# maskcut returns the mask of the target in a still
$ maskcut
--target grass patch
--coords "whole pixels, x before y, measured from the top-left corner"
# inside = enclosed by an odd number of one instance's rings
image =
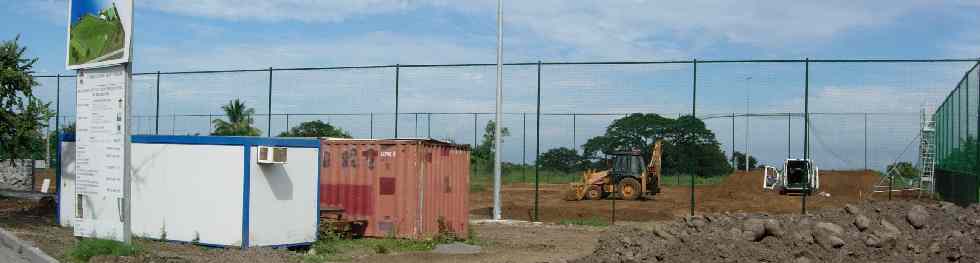
[[[663,175],[662,178],[662,185],[669,186],[690,186],[691,182],[691,175]],[[694,179],[696,186],[715,185],[721,183],[728,176],[696,176]]]
[[[355,239],[345,238],[339,234],[330,231],[320,232],[320,239],[310,248],[315,253],[309,253],[304,257],[304,261],[309,262],[321,262],[348,261],[352,259],[354,255],[372,254],[384,254],[404,252],[425,251],[430,251],[437,245],[462,241],[468,244],[475,244],[477,241],[475,235],[474,229],[470,227],[465,241],[447,228],[441,217],[439,220],[440,229],[436,236],[429,240],[417,240],[396,238],[392,236],[385,238],[359,238]]]
[[[517,184],[524,183],[533,184],[535,181],[535,173],[532,167],[524,169],[518,168],[505,169],[502,174],[501,179],[502,184]],[[581,172],[563,173],[565,172],[539,170],[538,175],[538,182],[542,184],[564,184],[581,180]],[[472,185],[492,187],[493,181],[493,171],[484,171],[476,170],[471,172],[470,180]],[[471,186],[471,190],[475,189]],[[485,189],[477,191],[485,191]]]
[[[140,252],[140,248],[137,246],[127,244],[111,240],[95,239],[86,238],[80,240],[76,245],[76,246],[70,249],[67,254],[70,259],[76,262],[88,262],[90,258],[101,255],[116,256],[131,256]]]
[[[564,219],[560,220],[558,224],[569,225],[581,225],[585,226],[604,227],[608,226],[609,222],[605,219],[597,217],[592,217],[590,218],[584,218]]]

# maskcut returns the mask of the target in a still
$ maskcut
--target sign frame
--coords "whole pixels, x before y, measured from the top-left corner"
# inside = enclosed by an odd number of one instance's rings
[[[68,0],[68,25],[66,28],[66,57],[65,64],[68,69],[73,70],[111,66],[131,62],[133,26],[133,0]],[[95,17],[95,13],[87,13],[81,10],[88,6],[106,2],[111,3],[115,12],[116,19],[121,25],[121,31],[123,35],[121,48],[112,50],[110,54],[103,54],[102,48],[98,48],[95,55],[99,56],[83,62],[78,62],[72,63],[73,39],[72,29],[75,18],[79,18],[88,15]],[[91,45],[93,41],[81,41],[80,39],[86,37],[90,38],[99,36],[76,36],[80,40],[76,40],[76,50],[80,50],[79,45],[86,45],[77,43],[84,42]],[[121,57],[106,59],[98,59],[104,56],[113,54],[119,52],[121,53]],[[104,48],[107,43],[94,44]],[[112,18],[100,17],[103,21]],[[92,26],[109,26],[104,24]],[[90,19],[85,22],[92,21],[99,21]],[[85,5],[76,2],[85,2]],[[108,34],[104,37],[108,38]]]

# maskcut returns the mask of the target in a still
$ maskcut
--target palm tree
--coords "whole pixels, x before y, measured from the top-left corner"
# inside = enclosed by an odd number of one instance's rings
[[[252,116],[255,114],[255,110],[246,106],[243,102],[238,99],[234,99],[226,105],[221,106],[228,120],[217,119],[213,120],[214,130],[210,135],[229,136],[260,136],[261,132],[258,128],[252,127],[254,120]]]

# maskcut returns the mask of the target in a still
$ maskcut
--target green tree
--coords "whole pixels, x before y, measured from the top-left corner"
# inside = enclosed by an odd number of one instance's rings
[[[221,107],[229,121],[218,119],[213,120],[214,130],[210,135],[227,136],[260,136],[261,132],[258,128],[253,127],[255,110],[246,106],[243,102],[238,99],[234,99],[227,104]]]
[[[277,136],[282,137],[320,137],[343,138],[352,138],[348,133],[328,123],[325,123],[319,120],[304,122],[295,127],[292,127],[289,131],[281,133]]]
[[[551,149],[541,154],[537,161],[539,166],[545,169],[566,172],[570,172],[574,170],[582,169],[584,159],[578,154],[576,150],[564,147],[560,147]]]
[[[481,144],[474,148],[471,153],[471,164],[476,168],[486,170],[492,169],[492,165],[494,161],[495,145],[495,137],[494,133],[496,125],[494,121],[490,119],[485,127],[485,132],[483,136]],[[509,129],[505,127],[501,127],[501,133],[502,137],[501,142],[510,135]]]
[[[707,129],[702,121],[692,116],[683,116],[677,119],[666,118],[656,114],[647,114],[636,113],[618,119],[608,126],[604,135],[589,139],[583,147],[585,158],[601,163],[604,159],[602,153],[615,151],[640,150],[646,160],[652,155],[652,144],[658,139],[664,140],[662,161],[664,172],[668,174],[693,174],[707,176],[723,175],[731,172],[731,167],[713,133]]]
[[[56,167],[58,164],[57,151],[60,144],[60,139],[57,132],[51,132],[48,136],[48,148],[47,152],[49,155],[49,161],[50,159],[49,167]],[[76,123],[70,123],[70,124],[61,128],[62,129],[61,134],[74,134],[76,130]]]
[[[18,43],[19,35],[12,40],[0,42],[0,158],[9,159],[33,158],[38,154],[43,155],[43,143],[44,137],[41,131],[47,127],[47,120],[54,115],[49,107],[51,103],[43,103],[33,95],[33,88],[39,84],[32,78],[33,70],[33,65],[37,62],[37,58],[25,58],[26,47],[21,47]]]
[[[896,175],[903,178],[910,179],[919,176],[919,171],[912,163],[905,161],[889,164],[886,168],[886,173],[892,175]]]
[[[735,151],[733,155],[734,160],[735,158],[736,167],[734,167],[734,169],[739,170],[744,170],[746,166],[745,165],[745,153],[743,153],[739,151]],[[749,169],[753,169],[758,168],[758,163],[757,159],[753,156],[749,155]]]

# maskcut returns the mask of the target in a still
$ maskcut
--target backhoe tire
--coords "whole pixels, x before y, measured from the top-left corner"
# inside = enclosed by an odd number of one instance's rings
[[[589,200],[601,200],[604,196],[604,194],[600,186],[596,185],[591,185],[588,189],[586,193],[586,197],[585,198]]]
[[[619,186],[620,197],[624,200],[637,200],[642,195],[641,190],[641,185],[636,179],[632,178],[625,178],[620,181]]]

